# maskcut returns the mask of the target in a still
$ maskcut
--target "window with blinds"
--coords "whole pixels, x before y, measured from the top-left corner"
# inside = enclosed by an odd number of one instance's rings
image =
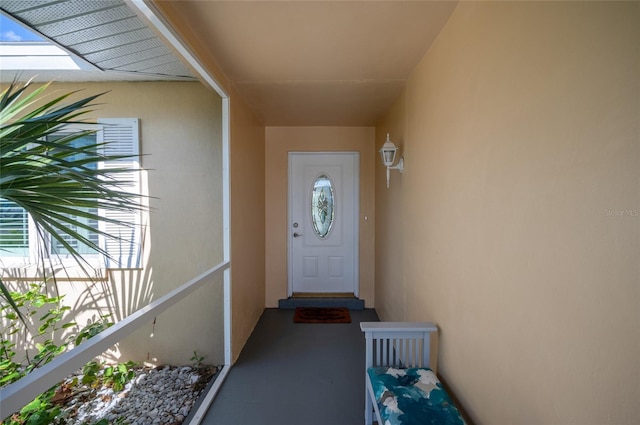
[[[78,147],[90,146],[98,142],[103,154],[129,156],[120,160],[100,162],[97,166],[104,169],[115,168],[128,168],[132,172],[119,174],[119,181],[113,183],[119,190],[140,194],[139,129],[139,120],[135,118],[111,118],[97,120],[101,127],[97,133],[85,136],[74,141]],[[92,212],[97,211],[99,215],[117,220],[125,224],[119,225],[76,217],[79,220],[85,220],[90,227],[101,230],[114,237],[112,239],[84,229],[73,229],[105,249],[109,256],[103,259],[104,266],[112,268],[140,268],[141,256],[141,222],[140,211],[112,211],[93,209]],[[4,199],[0,199],[0,257],[25,257],[25,264],[36,260],[29,258],[31,252],[37,252],[29,249],[38,245],[36,232],[30,229],[28,214],[22,207]],[[61,243],[50,237],[47,246],[49,253],[63,258],[69,252]],[[67,242],[85,256],[97,256],[96,252],[89,247],[65,236]]]
[[[66,234],[58,232],[66,242],[81,255],[85,255],[98,254],[91,247]],[[97,133],[93,133],[77,138],[70,143],[75,148],[86,148],[96,145],[97,137]],[[74,225],[69,225],[70,230],[80,234],[97,245],[99,244],[98,232],[92,232],[84,228]],[[51,237],[49,244],[49,253],[57,255],[68,255],[69,251],[61,242]],[[67,216],[71,217],[76,221],[95,229],[98,229],[98,221],[84,217],[65,214]],[[79,153],[71,156],[67,159],[75,161],[83,159],[87,155]],[[54,135],[49,136],[46,140],[53,140],[65,134],[65,131]],[[85,211],[95,214],[98,212],[97,208],[86,208]],[[93,169],[97,169],[97,164],[86,164],[87,168]]]
[[[140,184],[139,119],[101,119],[102,131],[98,133],[98,143],[103,144],[103,154],[111,156],[128,156],[125,158],[100,164],[100,168],[128,168],[132,172],[121,174],[117,186],[119,190],[140,194],[141,190]],[[141,222],[140,211],[108,211],[102,210],[100,214],[128,225],[119,225],[109,222],[100,222],[100,229],[113,238],[101,237],[101,246],[105,248],[109,255],[105,260],[107,266],[113,268],[140,268],[141,254]]]
[[[14,256],[27,257],[29,254],[29,228],[28,217],[25,210],[16,204],[12,202],[0,198],[0,256]]]

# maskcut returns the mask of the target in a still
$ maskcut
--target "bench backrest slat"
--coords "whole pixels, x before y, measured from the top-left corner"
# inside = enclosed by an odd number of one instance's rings
[[[382,366],[391,367],[430,367],[430,332],[437,332],[437,328],[433,323],[427,322],[361,322],[361,330],[365,333],[366,347],[366,368]]]

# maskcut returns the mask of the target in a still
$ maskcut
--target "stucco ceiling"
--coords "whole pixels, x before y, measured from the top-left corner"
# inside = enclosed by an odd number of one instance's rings
[[[183,1],[171,1],[170,8],[189,28],[178,28],[178,32],[187,31],[198,37],[208,52],[256,114],[266,125],[281,126],[304,125],[373,125],[397,98],[411,73],[442,29],[456,5],[454,1]],[[158,6],[163,9],[163,1]]]
[[[175,27],[177,33],[195,39],[207,58],[212,58],[234,88],[245,100],[258,118],[267,126],[371,126],[396,100],[413,70],[440,32],[457,5],[457,1],[411,1],[393,0],[313,1],[300,0],[280,1],[154,0],[153,4]],[[94,66],[98,71],[80,71],[74,74],[55,71],[53,78],[69,81],[143,79],[191,79],[190,72],[133,11],[129,0],[2,0],[1,8]],[[45,72],[40,72],[40,78],[52,78]],[[2,78],[15,78],[4,71]]]

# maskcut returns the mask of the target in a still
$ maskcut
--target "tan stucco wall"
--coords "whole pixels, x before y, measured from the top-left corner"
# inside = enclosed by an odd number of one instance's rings
[[[111,272],[109,283],[59,282],[59,289],[66,297],[64,302],[80,313],[75,320],[82,326],[100,314],[111,314],[110,320],[118,321],[223,261],[222,231],[222,153],[221,98],[197,82],[122,82],[117,83],[100,83],[54,84],[47,92],[58,93],[80,90],[72,99],[104,92],[87,118],[139,118],[142,173],[142,193],[147,195],[151,213],[143,214],[143,260],[141,269]],[[224,363],[222,312],[223,304],[222,281],[218,278],[215,284],[210,284],[190,295],[178,304],[156,317],[155,323],[148,323],[119,343],[115,358],[153,363],[189,364],[195,350],[209,363],[220,364]]]
[[[376,169],[377,252],[376,257],[376,308],[383,320],[434,320],[440,327],[439,371],[477,424],[637,424],[640,389],[640,53],[640,4],[604,2],[462,2],[410,79],[403,95],[375,130],[378,148],[388,130],[402,146],[406,168],[403,176],[393,175],[390,190],[384,189],[382,166]]]
[[[265,196],[263,182],[265,170],[265,161],[264,126],[256,120],[254,116],[244,103],[232,99],[231,106],[231,247],[232,273],[232,354],[235,361],[254,328],[264,309],[265,279],[265,226],[264,218],[265,204]]]
[[[198,28],[193,28],[188,18],[184,18],[178,2],[154,2],[154,6],[163,14],[184,43],[186,43],[202,65],[226,93],[230,103],[230,126],[231,220],[231,232],[232,290],[231,296],[232,310],[232,361],[236,360],[262,313],[264,309],[265,280],[264,267],[264,218],[265,200],[262,182],[264,178],[264,128],[244,101],[235,91],[231,82],[218,67],[216,59],[210,55],[209,50],[203,46],[209,41],[198,36]]]
[[[266,308],[277,307],[279,299],[287,298],[288,276],[287,260],[288,208],[288,151],[352,151],[360,153],[360,227],[359,253],[360,257],[359,274],[360,298],[365,300],[366,307],[373,307],[375,219],[374,204],[374,127],[266,127],[265,176],[265,189],[267,206],[265,211],[266,229]]]

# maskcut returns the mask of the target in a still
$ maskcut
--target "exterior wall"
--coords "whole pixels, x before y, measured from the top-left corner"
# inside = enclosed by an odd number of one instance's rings
[[[221,196],[222,190],[221,98],[197,82],[124,82],[108,83],[54,84],[48,92],[81,90],[74,98],[105,92],[88,118],[139,117],[142,161],[142,192],[150,197],[148,201],[152,212],[144,215],[143,269],[111,270],[108,282],[59,282],[59,290],[66,295],[64,303],[81,312],[76,320],[81,327],[101,314],[111,314],[110,320],[118,321],[223,261]],[[222,299],[222,279],[214,284],[198,290],[120,343],[116,352],[112,354],[113,359],[133,360],[155,364],[189,364],[195,350],[209,363],[220,364],[224,362]]]
[[[640,3],[604,2],[461,2],[440,36],[414,72],[402,96],[376,129],[376,143],[380,147],[387,131],[400,143],[406,164],[403,176],[394,173],[389,191],[382,183],[384,169],[378,164],[376,172],[377,249],[376,256],[376,307],[383,320],[434,320],[440,327],[439,370],[476,424],[536,423],[637,424],[640,393],[640,261],[640,133]]]
[[[365,305],[369,308],[373,307],[375,221],[374,200],[374,128],[370,127],[266,127],[266,148],[265,191],[268,204],[265,209],[266,231],[266,307],[277,307],[279,299],[287,298],[288,278],[288,250],[287,245],[288,223],[288,151],[360,151],[360,235],[359,246],[360,264],[359,268],[360,282],[360,298],[365,300]]]
[[[237,100],[231,102],[231,248],[232,270],[232,359],[236,360],[264,310],[265,278],[265,196],[263,183],[265,172],[265,140],[264,126],[256,120],[254,116],[244,103]]]
[[[231,228],[232,292],[231,296],[232,312],[232,361],[235,361],[258,321],[264,309],[265,279],[265,266],[264,221],[265,199],[262,183],[264,176],[264,126],[256,119],[254,114],[234,89],[230,81],[217,66],[216,58],[212,57],[203,46],[208,41],[198,36],[198,29],[192,27],[192,22],[182,16],[182,12],[175,2],[154,2],[154,7],[160,11],[180,37],[189,47],[202,64],[227,94],[230,102],[230,122]]]

